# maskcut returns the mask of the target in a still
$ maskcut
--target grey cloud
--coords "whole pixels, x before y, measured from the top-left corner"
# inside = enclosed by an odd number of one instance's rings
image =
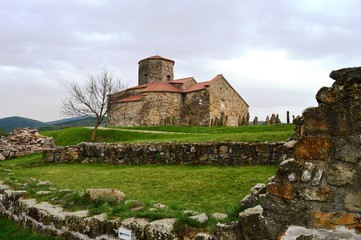
[[[74,1],[20,0],[12,0],[3,2],[0,11],[0,89],[6,88],[7,92],[1,94],[0,100],[13,99],[14,105],[19,97],[14,97],[16,90],[30,84],[31,89],[49,88],[52,93],[57,86],[62,94],[64,86],[71,81],[83,81],[88,73],[95,73],[105,66],[116,70],[120,77],[132,85],[136,84],[137,72],[137,63],[140,59],[157,54],[176,60],[176,77],[194,76],[200,81],[208,80],[220,72],[208,66],[215,60],[242,57],[244,53],[252,49],[267,50],[279,50],[287,53],[290,58],[302,61],[324,61],[330,72],[334,68],[358,64],[357,56],[361,53],[358,42],[361,36],[361,31],[358,26],[361,21],[361,16],[358,12],[360,4],[357,0],[324,1],[271,0],[267,1],[249,0],[196,0],[169,1],[165,0],[78,0]],[[259,90],[249,84],[240,88],[250,87],[245,94],[255,106],[274,106],[283,101],[278,95],[286,89],[280,88],[267,104],[251,95],[246,95]],[[58,104],[60,95],[51,94],[44,103],[45,112],[40,118],[55,118],[54,104]],[[289,104],[297,104],[306,95],[302,93],[289,93],[300,97],[292,97]],[[7,67],[12,67],[18,70],[10,73],[3,69]],[[39,93],[29,92],[28,99],[33,94],[41,95],[45,93],[38,89]],[[6,115],[11,113],[12,106],[7,106],[8,111],[3,111]],[[270,86],[264,86],[266,93]]]

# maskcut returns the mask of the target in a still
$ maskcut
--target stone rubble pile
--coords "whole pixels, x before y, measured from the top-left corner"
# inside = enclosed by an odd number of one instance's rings
[[[16,129],[8,135],[1,137],[0,142],[0,160],[4,160],[10,158],[22,156],[39,152],[46,148],[52,148],[54,145],[54,140],[50,137],[43,136],[39,134],[38,130],[29,128],[23,128],[21,129]]]

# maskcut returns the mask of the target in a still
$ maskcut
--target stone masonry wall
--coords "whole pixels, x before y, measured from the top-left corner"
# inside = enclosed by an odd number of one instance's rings
[[[142,119],[139,125],[172,125],[176,124],[180,121],[183,110],[182,103],[182,93],[154,92],[149,92],[146,97],[143,101],[143,105],[142,109],[140,113]]]
[[[200,91],[190,92],[185,95],[184,100],[184,116],[183,125],[198,126],[209,126],[210,122],[210,112],[209,114],[210,99],[208,90],[202,90]]]
[[[115,103],[111,104],[111,108],[108,114],[108,118],[109,124],[113,126],[117,126],[118,124],[116,123],[122,123],[122,125],[127,126],[139,125],[142,120],[141,116],[140,114],[143,108],[143,102],[141,101],[130,101],[132,102]]]
[[[277,164],[292,155],[292,149],[288,148],[282,143],[187,143],[165,143],[143,144],[118,144],[92,143],[82,143],[72,147],[62,147],[43,150],[43,157],[46,161],[53,162],[69,162],[73,161],[94,162],[114,164],[178,164],[201,165],[229,165],[233,166],[242,165],[264,165]]]
[[[361,100],[361,67],[342,69],[331,72],[330,77],[336,80],[331,87],[322,87],[316,95],[319,107],[306,109],[303,114],[304,122],[300,133],[301,137],[294,148],[294,158],[290,158],[280,164],[273,181],[268,184],[266,193],[260,197],[261,205],[240,214],[240,221],[243,239],[361,239]]]
[[[174,78],[173,69],[174,62],[173,61],[169,61],[162,59],[147,59],[139,62],[138,79],[138,85],[140,85],[148,83],[158,82],[162,82],[175,79]]]
[[[244,101],[225,79],[223,78],[224,77],[220,78],[208,88],[211,96],[209,109],[211,122],[215,123],[216,119],[223,121],[222,125],[229,126],[236,126],[240,125],[240,119],[244,119],[246,122],[248,111],[248,106]]]

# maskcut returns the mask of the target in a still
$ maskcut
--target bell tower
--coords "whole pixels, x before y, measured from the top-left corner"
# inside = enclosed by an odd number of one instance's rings
[[[173,67],[175,63],[174,61],[160,56],[159,55],[155,55],[144,59],[139,61],[138,64],[138,85],[141,85],[149,83],[158,82],[163,82],[171,80],[175,79],[174,78]]]

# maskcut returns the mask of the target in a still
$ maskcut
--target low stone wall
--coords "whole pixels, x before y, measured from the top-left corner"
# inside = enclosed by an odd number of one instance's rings
[[[224,224],[218,223],[215,228],[212,234],[199,232],[194,229],[183,237],[184,233],[177,233],[175,226],[177,220],[173,218],[161,219],[153,221],[145,218],[133,218],[108,220],[106,213],[90,216],[88,210],[81,210],[74,212],[65,211],[62,207],[45,202],[39,202],[35,199],[26,199],[27,192],[22,190],[14,190],[0,181],[0,215],[3,215],[13,220],[24,227],[32,230],[44,235],[55,236],[68,240],[106,240],[127,239],[129,238],[119,238],[119,228],[131,230],[132,239],[143,240],[167,240],[194,239],[198,240],[223,239],[236,240],[240,234],[240,230],[238,222],[232,222]]]
[[[54,144],[53,139],[50,137],[40,135],[36,129],[26,128],[16,129],[8,135],[0,138],[0,160],[3,160],[35,153],[40,152],[45,148],[51,148]]]
[[[53,162],[65,162],[80,161],[83,163],[95,162],[121,165],[122,164],[178,164],[201,165],[227,165],[231,166],[244,165],[265,165],[278,164],[288,157],[292,156],[292,146],[288,146],[283,143],[243,143],[226,142],[222,143],[158,143],[136,144],[117,144],[95,143],[83,143],[70,147],[61,147],[43,150],[43,157],[46,161]]]

